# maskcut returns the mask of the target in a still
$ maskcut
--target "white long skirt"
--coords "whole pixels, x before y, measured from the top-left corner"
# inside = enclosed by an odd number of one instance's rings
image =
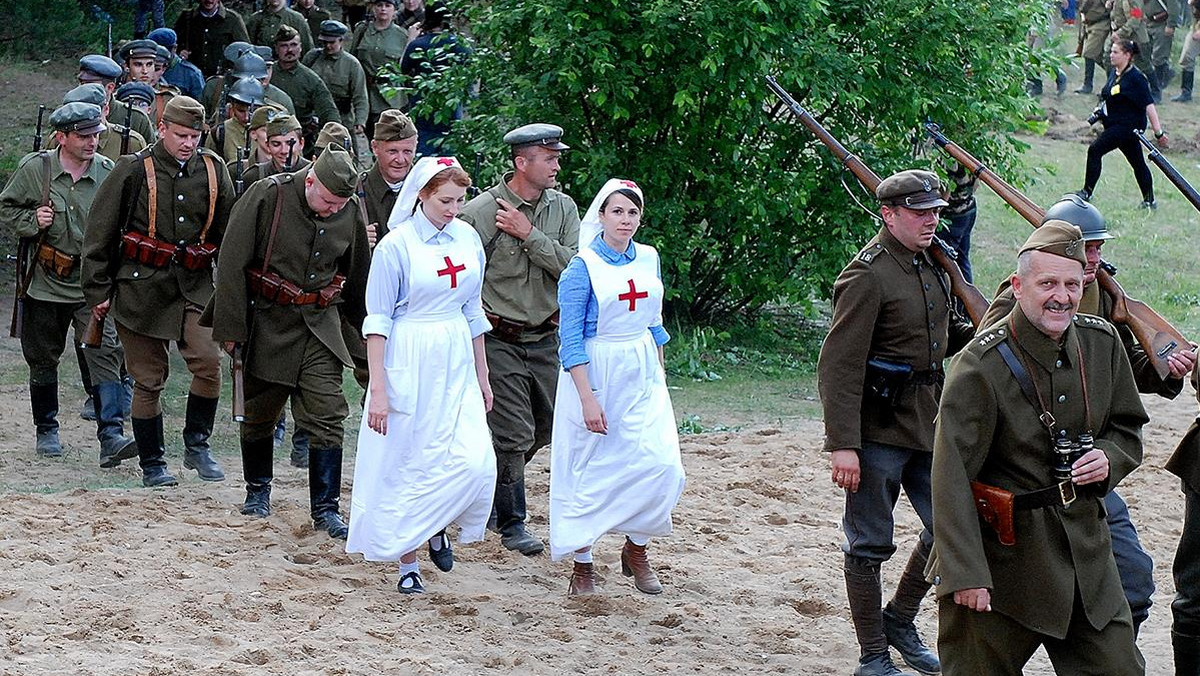
[[[560,373],[557,391],[551,461],[550,504],[550,542],[552,559],[558,560],[592,544],[609,531],[638,537],[665,536],[672,532],[671,512],[679,500],[685,484],[675,417],[653,339],[647,331],[635,340],[613,341],[596,338],[587,341],[589,381],[607,417],[607,436],[588,432],[583,420],[579,396],[569,372]]]
[[[361,552],[369,561],[395,561],[452,523],[459,525],[459,543],[482,541],[492,506],[496,475],[496,465],[482,397],[476,375],[469,327],[461,315],[453,319],[426,322],[402,317],[394,323],[386,345],[386,366],[389,409],[387,435],[381,435],[369,428],[365,414],[360,425],[347,546],[347,552]]]

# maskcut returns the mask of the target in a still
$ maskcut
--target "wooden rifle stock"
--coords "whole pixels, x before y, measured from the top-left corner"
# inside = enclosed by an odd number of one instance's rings
[[[1195,209],[1200,210],[1200,194],[1178,171],[1166,158],[1155,144],[1148,140],[1142,130],[1133,130],[1141,142],[1149,152],[1148,157],[1162,172],[1168,179],[1191,204]]]
[[[14,286],[15,295],[10,324],[10,337],[18,338],[22,337],[26,294],[33,276],[34,257],[47,236],[48,228],[42,228],[36,238],[19,238],[16,261],[16,276]],[[33,138],[33,149],[35,153],[41,150],[42,145],[43,127],[46,105],[39,105],[35,134]],[[43,191],[41,206],[49,205],[49,164],[43,155],[44,164]]]
[[[244,345],[236,342],[231,355],[231,363],[232,417],[234,422],[244,422],[245,416],[244,373]]]
[[[97,319],[95,314],[91,314],[83,336],[79,346],[86,348],[97,348],[101,346],[103,339],[103,319]]]
[[[1096,277],[1101,289],[1111,297],[1114,304],[1110,318],[1112,322],[1126,325],[1146,353],[1160,378],[1169,377],[1169,355],[1181,349],[1190,349],[1190,342],[1164,318],[1144,302],[1130,297],[1103,263],[1097,269]],[[927,131],[939,147],[985,184],[1036,228],[1040,226],[1045,214],[1044,210],[985,166],[977,159],[944,136],[937,125],[931,123],[925,125]]]
[[[835,138],[777,82],[773,76],[766,76],[767,84],[785,104],[796,118],[828,148],[838,161],[850,171],[867,190],[874,194],[882,179],[863,163],[861,159],[851,153]],[[952,294],[961,301],[972,323],[977,327],[986,312],[989,303],[982,293],[963,276],[952,248],[939,238],[935,237],[934,242],[927,250],[934,262],[948,274]]]

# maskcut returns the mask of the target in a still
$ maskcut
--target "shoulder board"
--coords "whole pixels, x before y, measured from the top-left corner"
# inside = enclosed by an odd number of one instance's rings
[[[1005,326],[997,326],[978,335],[974,339],[976,345],[980,348],[985,351],[995,347],[1001,343],[1006,339],[1008,333]]]
[[[1092,315],[1080,313],[1074,316],[1073,322],[1076,326],[1089,328],[1103,331],[1110,334],[1114,333],[1114,328],[1106,319]]]
[[[876,243],[864,249],[858,254],[858,260],[868,264],[872,263],[875,259],[883,250],[883,245],[880,243]]]

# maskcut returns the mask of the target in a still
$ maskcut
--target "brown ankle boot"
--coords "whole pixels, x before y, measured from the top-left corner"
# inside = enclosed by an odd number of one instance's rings
[[[664,590],[655,573],[651,568],[647,556],[645,546],[636,545],[627,538],[621,554],[622,572],[626,577],[633,577],[636,589],[647,594],[659,594]]]
[[[593,563],[586,563],[574,562],[574,568],[570,580],[568,594],[570,596],[595,594],[595,583],[596,577]]]

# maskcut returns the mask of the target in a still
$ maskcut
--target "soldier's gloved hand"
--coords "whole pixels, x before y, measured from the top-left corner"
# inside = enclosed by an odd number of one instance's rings
[[[1109,471],[1109,463],[1107,455],[1101,449],[1094,449],[1084,455],[1072,465],[1072,481],[1077,485],[1084,485],[1101,481],[1107,478]]]
[[[991,612],[990,599],[990,591],[985,588],[973,588],[954,592],[953,597],[955,603],[979,612]]]
[[[54,213],[53,207],[49,205],[44,205],[36,208],[35,213],[35,219],[39,228],[44,229],[48,228],[53,223]]]
[[[857,492],[861,477],[860,463],[858,451],[854,449],[838,449],[831,452],[831,479],[839,488],[846,489],[853,493]]]

